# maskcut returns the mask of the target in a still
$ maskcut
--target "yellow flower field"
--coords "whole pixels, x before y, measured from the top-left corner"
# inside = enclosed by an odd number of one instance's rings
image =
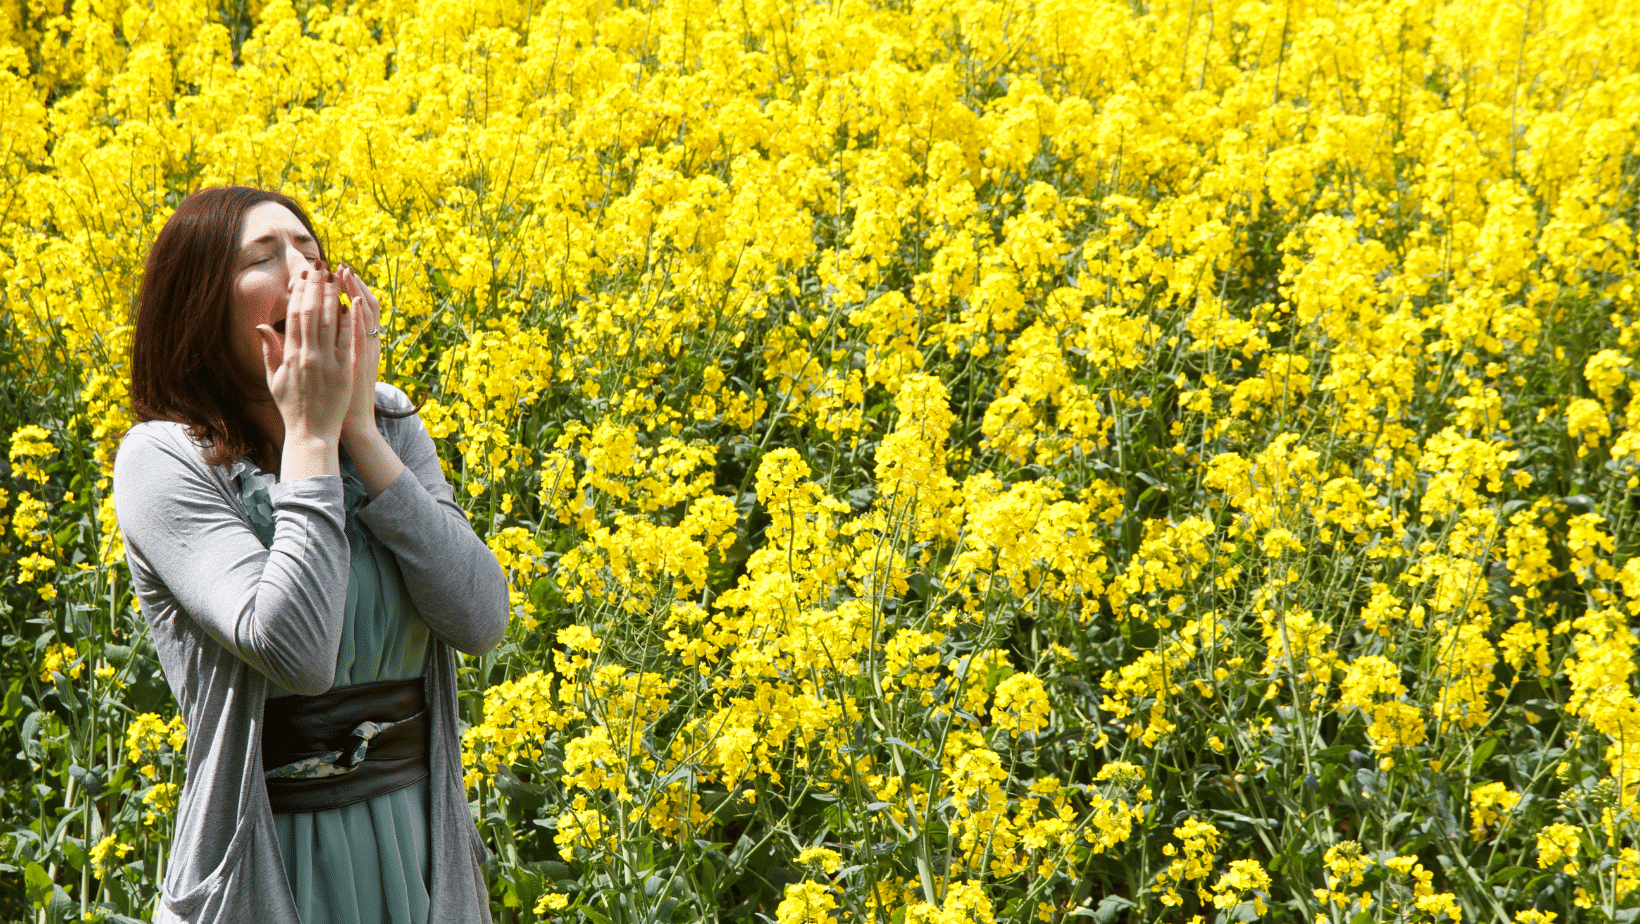
[[[417,397],[459,496],[512,579],[515,619],[500,650],[463,664],[464,758],[497,920],[866,922],[1630,922],[1640,917],[1640,529],[1640,274],[1640,7],[1631,0],[836,0],[820,4],[760,0],[0,0],[0,658],[0,920],[145,920],[161,882],[187,742],[132,600],[108,482],[126,411],[128,319],[141,263],[158,228],[189,190],[231,182],[280,189],[310,207],[333,257],[359,267],[387,308],[382,375]]]

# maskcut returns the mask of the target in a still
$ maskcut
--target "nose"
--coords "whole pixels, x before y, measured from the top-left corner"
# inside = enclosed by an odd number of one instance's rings
[[[295,282],[303,271],[310,269],[314,266],[302,251],[292,242],[286,242],[284,254],[284,263],[287,274],[286,288],[287,292],[291,291]]]

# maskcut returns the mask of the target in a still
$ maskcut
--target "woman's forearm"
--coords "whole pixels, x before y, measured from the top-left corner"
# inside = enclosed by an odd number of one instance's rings
[[[473,530],[461,510],[452,503],[437,500],[409,469],[375,500],[360,509],[360,517],[395,555],[412,600],[433,633],[463,653],[482,654],[498,645],[506,628],[510,607],[507,581],[494,555]]]
[[[333,439],[327,440],[319,436],[293,435],[287,431],[281,452],[280,478],[284,481],[293,481],[320,475],[341,476],[337,442]]]
[[[405,465],[383,435],[372,425],[357,433],[343,432],[342,443],[358,471],[370,499],[375,499],[405,471]]]
[[[344,428],[343,442],[365,481],[371,501],[359,509],[359,518],[396,557],[413,602],[433,633],[457,649],[473,655],[488,651],[500,643],[510,615],[509,584],[494,554],[475,533],[463,509],[455,501],[433,441],[415,414],[383,421],[385,432],[354,433]],[[413,409],[401,391],[378,385],[378,406],[400,411]]]
[[[265,548],[181,424],[145,423],[127,433],[115,462],[114,480],[117,514],[139,593],[171,598],[176,606],[230,653],[288,690],[306,695],[320,694],[332,686],[343,627],[350,562],[341,478],[324,474],[281,482],[269,491],[276,524],[271,547]]]

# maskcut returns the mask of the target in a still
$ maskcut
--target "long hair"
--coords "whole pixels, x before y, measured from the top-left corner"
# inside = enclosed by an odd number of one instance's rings
[[[132,413],[137,421],[166,420],[184,424],[195,441],[210,446],[207,462],[218,466],[248,455],[264,469],[275,465],[275,447],[246,413],[250,403],[268,400],[232,361],[230,304],[235,264],[245,213],[262,202],[276,202],[293,212],[317,242],[319,238],[308,215],[294,200],[277,193],[240,186],[201,189],[188,197],[166,223],[153,243],[140,284],[130,360]]]
[[[325,256],[323,244],[308,214],[293,199],[275,192],[232,186],[199,190],[185,200],[156,236],[141,280],[131,348],[131,407],[135,421],[164,420],[184,424],[194,440],[209,447],[207,463],[218,466],[245,456],[270,471],[278,462],[276,446],[258,429],[247,412],[251,403],[269,401],[264,382],[249,379],[231,360],[231,296],[237,252],[245,214],[256,205],[273,201],[291,210],[318,244],[320,258]],[[378,415],[400,417],[415,412],[393,413],[377,408]]]

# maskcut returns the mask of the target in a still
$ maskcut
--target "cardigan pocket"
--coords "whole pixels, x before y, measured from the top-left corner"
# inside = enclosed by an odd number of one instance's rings
[[[252,810],[239,820],[234,833],[220,863],[197,883],[180,894],[176,894],[169,874],[161,889],[161,902],[167,911],[186,920],[209,897],[236,868],[254,832],[257,813]]]

